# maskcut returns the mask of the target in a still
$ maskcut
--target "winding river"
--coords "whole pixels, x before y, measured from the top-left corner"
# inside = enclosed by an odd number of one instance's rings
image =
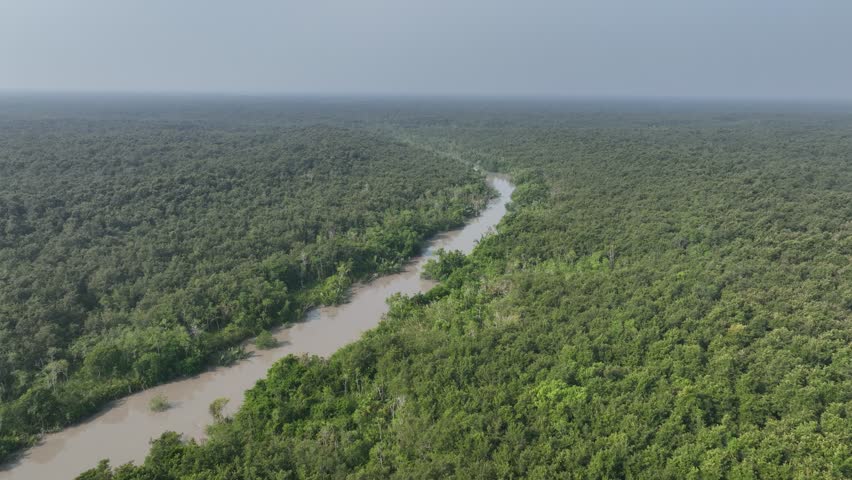
[[[182,379],[137,393],[112,403],[99,414],[81,423],[56,433],[46,435],[39,444],[25,452],[11,463],[0,467],[0,480],[41,480],[73,478],[106,457],[114,465],[145,460],[150,441],[167,431],[182,432],[186,437],[203,438],[205,426],[211,421],[208,411],[209,403],[220,397],[230,398],[227,412],[234,412],[242,401],[244,392],[262,378],[273,363],[287,354],[311,354],[328,356],[343,346],[358,339],[362,333],[376,326],[387,310],[386,298],[395,293],[414,294],[427,291],[435,284],[420,277],[424,263],[440,248],[470,252],[480,238],[494,228],[504,215],[514,187],[505,176],[488,175],[488,183],[500,193],[478,217],[460,229],[443,233],[431,239],[422,255],[411,260],[403,271],[354,286],[349,301],[339,306],[318,308],[308,312],[303,322],[283,327],[273,333],[280,343],[276,349],[253,351],[253,356],[233,366],[213,369],[193,377]],[[149,402],[154,395],[165,395],[172,408],[156,414],[149,409]]]

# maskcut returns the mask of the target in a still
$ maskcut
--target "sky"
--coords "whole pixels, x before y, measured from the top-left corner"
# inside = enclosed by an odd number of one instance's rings
[[[852,0],[331,0],[0,0],[0,90],[268,94],[519,95],[852,99]]]

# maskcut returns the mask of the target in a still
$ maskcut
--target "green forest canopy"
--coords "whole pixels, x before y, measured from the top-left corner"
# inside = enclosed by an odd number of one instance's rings
[[[309,305],[339,302],[353,279],[398,268],[429,235],[460,224],[482,206],[489,194],[482,178],[469,167],[373,134],[326,126],[251,129],[185,123],[55,120],[9,120],[0,130],[0,392],[0,458],[32,441],[39,432],[57,429],[96,411],[108,400],[233,358],[240,351],[226,348],[283,321],[298,319]]]
[[[430,272],[444,281],[427,294],[392,300],[390,313],[379,327],[328,359],[286,357],[250,391],[237,415],[213,424],[209,440],[202,446],[170,433],[155,441],[144,465],[111,468],[106,462],[80,477],[86,479],[289,478],[852,478],[852,225],[852,112],[795,106],[672,105],[460,102],[456,105],[410,101],[394,105],[377,101],[359,109],[344,101],[336,112],[325,103],[312,115],[326,123],[376,131],[375,135],[400,139],[416,151],[511,173],[517,186],[511,208],[498,229],[465,258],[447,253]],[[239,121],[304,121],[306,108],[294,107],[295,117],[277,116],[273,105],[240,110]],[[213,123],[221,106],[193,109],[193,114]]]

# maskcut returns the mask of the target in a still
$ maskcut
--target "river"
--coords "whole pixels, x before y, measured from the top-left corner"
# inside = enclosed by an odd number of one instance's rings
[[[203,438],[205,426],[212,421],[207,408],[213,400],[223,397],[230,399],[226,413],[236,411],[243,399],[244,392],[264,376],[274,362],[289,354],[308,354],[328,356],[343,346],[356,340],[365,332],[378,324],[388,307],[385,301],[392,294],[401,293],[410,295],[427,291],[435,284],[420,277],[424,263],[440,248],[470,252],[482,236],[494,228],[505,214],[514,186],[504,176],[488,175],[488,183],[500,193],[479,215],[462,228],[440,234],[430,240],[422,255],[411,260],[401,272],[384,276],[354,286],[348,302],[338,306],[317,308],[308,312],[302,322],[280,328],[273,332],[279,343],[277,348],[266,350],[247,349],[254,355],[232,366],[216,368],[196,376],[182,379],[139,392],[112,403],[100,413],[75,426],[45,436],[41,442],[10,463],[0,467],[0,480],[47,480],[73,478],[106,457],[115,466],[132,461],[140,464],[149,450],[149,441],[168,431],[182,432],[186,437]],[[160,413],[150,411],[149,402],[156,395],[164,395],[172,407]]]

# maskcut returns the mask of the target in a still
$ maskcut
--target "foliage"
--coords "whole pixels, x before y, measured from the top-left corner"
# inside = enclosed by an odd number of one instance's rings
[[[250,357],[251,354],[242,346],[230,346],[215,355],[215,365],[220,366],[230,366],[235,364]]]
[[[550,105],[511,105],[500,116],[463,114],[419,111],[393,126],[395,135],[416,146],[470,162],[512,171],[517,187],[512,207],[495,234],[484,239],[462,265],[439,273],[445,280],[431,292],[411,298],[396,297],[383,324],[328,359],[288,357],[278,362],[250,392],[233,421],[214,431],[205,445],[180,442],[171,433],[160,439],[146,462],[114,478],[847,478],[852,476],[852,203],[850,114],[728,110],[673,107],[669,113],[623,105],[623,111],[558,109]]]
[[[432,258],[427,261],[423,268],[423,272],[422,277],[439,281],[446,280],[453,271],[465,265],[466,261],[465,255],[461,252],[457,250],[448,252],[443,249],[439,249],[436,253],[436,258]]]
[[[63,423],[78,392],[100,391],[98,398],[121,395],[129,378],[155,379],[203,364],[208,355],[268,326],[281,310],[297,312],[308,303],[340,301],[341,286],[371,271],[392,271],[424,236],[475,211],[483,192],[461,163],[510,172],[517,187],[508,216],[464,261],[435,273],[444,279],[433,291],[410,298],[394,297],[383,324],[329,358],[282,358],[251,391],[233,419],[213,424],[203,445],[169,432],[154,442],[145,464],[114,469],[103,463],[83,479],[242,478],[852,478],[852,139],[849,106],[604,102],[382,101],[313,105],[264,100],[263,105],[193,105],[204,129],[158,103],[127,118],[120,108],[74,121],[37,110],[0,128],[4,221],[0,385],[18,408],[3,411],[3,422],[26,419],[28,428],[2,426],[0,445],[16,449],[30,433]],[[311,127],[300,147],[268,125],[309,119],[377,132]],[[133,132],[117,135],[104,126],[103,117],[121,117]],[[163,351],[138,365],[142,354]],[[19,115],[13,105],[0,116]],[[352,271],[337,275],[350,259]]]
[[[257,348],[262,349],[262,350],[275,348],[279,344],[275,338],[268,330],[264,330],[256,337],[254,342]]]
[[[226,418],[224,411],[225,408],[229,402],[229,399],[225,397],[215,399],[209,406],[209,412],[215,423],[219,423],[223,422]]]
[[[246,355],[237,345],[264,329],[296,319],[311,304],[341,302],[351,281],[401,265],[429,235],[463,223],[490,194],[481,176],[458,163],[370,132],[325,126],[286,127],[274,122],[245,128],[221,115],[208,121],[138,118],[132,113],[88,116],[78,112],[56,122],[50,115],[33,117],[10,106],[0,113],[0,458],[33,441],[40,432],[58,429],[95,412],[107,401],[179,376],[197,373],[210,364],[230,364]]]
[[[161,394],[157,394],[150,399],[149,406],[150,410],[154,412],[160,412],[165,411],[169,409],[171,405],[167,398]]]
[[[328,305],[336,305],[345,301],[347,292],[352,283],[351,274],[352,267],[350,262],[341,262],[338,265],[334,274],[325,279],[320,286],[314,290],[314,303]]]

